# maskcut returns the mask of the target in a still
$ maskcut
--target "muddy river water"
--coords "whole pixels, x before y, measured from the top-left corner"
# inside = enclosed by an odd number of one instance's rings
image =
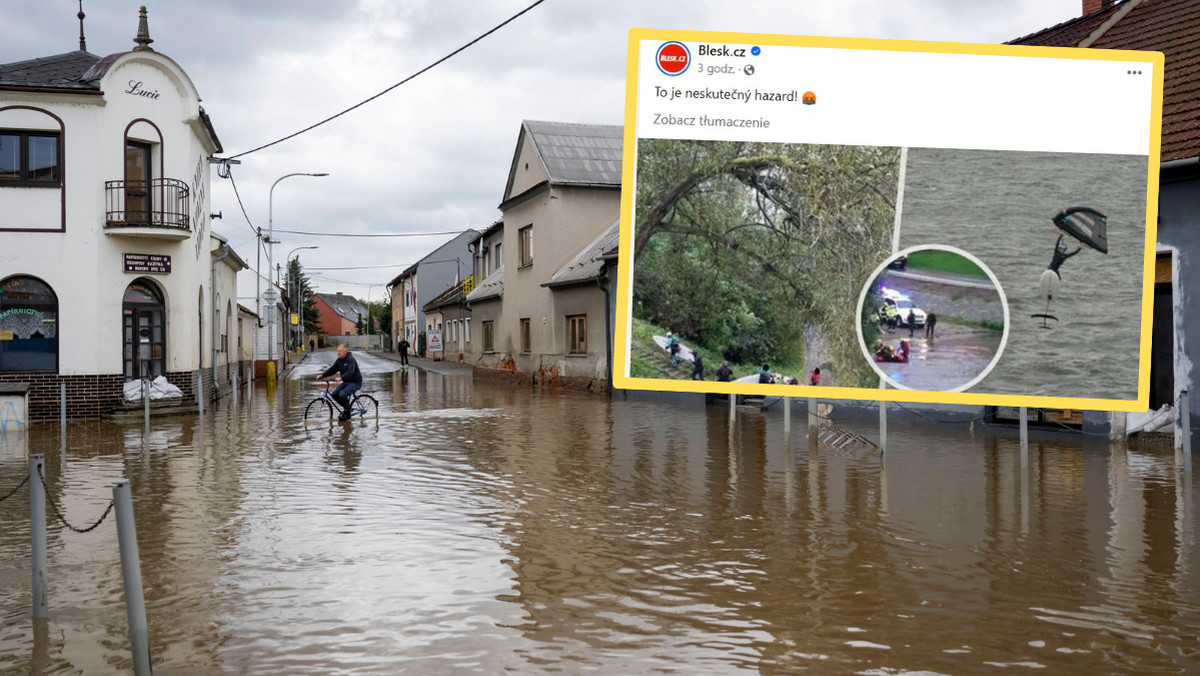
[[[369,355],[362,360],[367,389],[380,399],[380,418],[346,425],[304,424],[303,404],[315,394],[316,362],[273,390],[260,385],[198,418],[153,419],[148,432],[140,424],[72,423],[63,441],[56,423],[35,425],[25,438],[0,441],[0,498],[22,480],[28,452],[46,454],[48,495],[72,523],[87,525],[104,511],[119,476],[132,484],[155,674],[728,673],[1197,673],[1200,669],[1200,576],[1195,476],[1177,471],[1172,456],[1062,438],[1034,439],[1027,471],[1019,467],[1016,437],[957,428],[891,425],[887,458],[809,446],[802,417],[787,436],[781,415],[744,408],[732,428],[725,408],[515,388],[411,369]],[[25,488],[0,504],[0,673],[117,674],[131,669],[114,520],[85,535],[49,525],[49,620],[30,619],[29,493]],[[876,439],[878,428],[863,420],[840,424]]]

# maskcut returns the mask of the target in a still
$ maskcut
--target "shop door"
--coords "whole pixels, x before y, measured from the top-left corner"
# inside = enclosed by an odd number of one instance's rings
[[[153,379],[165,373],[165,309],[155,289],[144,282],[135,282],[128,287],[122,307],[123,315],[123,372],[126,380],[147,377]]]

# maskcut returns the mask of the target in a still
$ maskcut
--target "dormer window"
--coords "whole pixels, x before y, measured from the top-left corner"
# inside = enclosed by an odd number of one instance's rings
[[[61,177],[59,151],[59,135],[55,133],[8,130],[0,130],[0,186],[55,187],[61,186]]]

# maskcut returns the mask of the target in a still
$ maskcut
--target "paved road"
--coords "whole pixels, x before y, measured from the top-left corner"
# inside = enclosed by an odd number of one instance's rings
[[[360,371],[365,375],[396,372],[405,367],[399,363],[400,357],[395,353],[377,351],[351,350],[359,364]],[[302,354],[302,360],[293,367],[289,374],[289,378],[316,377],[331,365],[337,357],[335,349],[330,348]],[[425,358],[409,357],[409,367],[444,375],[461,375],[470,376],[472,372],[472,365],[440,361]]]

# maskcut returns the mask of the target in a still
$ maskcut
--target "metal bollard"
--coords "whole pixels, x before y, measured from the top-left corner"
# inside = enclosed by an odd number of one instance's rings
[[[144,407],[144,424],[147,429],[149,426],[149,419],[150,415],[149,412],[150,408],[149,385],[149,381],[143,377],[143,388],[142,388]]]
[[[880,442],[879,446],[881,455],[886,455],[887,437],[887,401],[879,401]]]
[[[203,420],[204,412],[204,392],[202,375],[197,372],[197,398],[199,409],[199,415],[202,421]]]
[[[45,488],[40,477],[44,470],[44,457],[41,453],[30,456],[29,464],[30,512],[32,572],[32,595],[33,619],[47,618],[48,598],[47,571],[46,510]]]
[[[735,422],[736,416],[736,405],[737,395],[730,392],[729,397],[729,419],[731,424]]]
[[[784,420],[785,436],[790,436],[791,430],[791,397],[783,397],[784,407]]]
[[[1182,425],[1182,447],[1184,466],[1185,471],[1190,473],[1192,465],[1192,457],[1190,425],[1190,408],[1188,398],[1188,390],[1185,389],[1180,392],[1180,404],[1179,419]]]
[[[60,431],[63,447],[65,450],[66,428],[66,412],[67,408],[66,387],[66,383],[61,381],[60,386]]]
[[[1028,467],[1029,444],[1028,441],[1028,416],[1026,407],[1019,407],[1020,453],[1020,466],[1023,470]]]
[[[135,676],[151,675],[148,633],[136,532],[129,479],[119,479],[113,486],[113,496],[126,604],[128,627]]]

